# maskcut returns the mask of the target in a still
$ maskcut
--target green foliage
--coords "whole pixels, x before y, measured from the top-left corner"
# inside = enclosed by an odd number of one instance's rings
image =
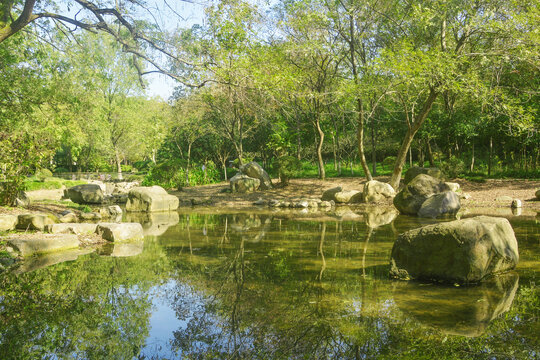
[[[45,168],[43,168],[36,171],[35,175],[34,175],[37,180],[38,178],[38,181],[44,181],[48,178],[49,178],[53,176],[53,173],[49,170]]]
[[[300,160],[293,156],[283,156],[278,159],[277,163],[280,180],[282,184],[287,185],[290,178],[296,176],[302,168],[302,164]]]
[[[464,173],[466,167],[464,161],[454,156],[453,156],[448,159],[442,162],[440,166],[441,171],[445,174],[450,178],[456,178]]]
[[[384,159],[382,163],[384,167],[388,167],[388,168],[394,165],[395,161],[396,161],[396,157],[394,156],[389,156],[385,158]]]

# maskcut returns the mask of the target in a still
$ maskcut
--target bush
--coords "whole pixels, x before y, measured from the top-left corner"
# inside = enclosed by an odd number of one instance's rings
[[[44,168],[36,171],[35,176],[38,181],[44,181],[48,178],[52,177],[53,175],[53,173],[49,170],[45,168]]]
[[[57,173],[65,173],[70,172],[70,170],[66,168],[62,167],[57,167],[59,168],[56,168],[54,172]]]
[[[153,164],[152,161],[148,160],[144,161],[138,161],[134,162],[133,166],[139,171],[148,171]]]
[[[464,161],[454,156],[452,156],[447,160],[442,162],[440,167],[442,172],[448,176],[450,178],[455,178],[464,173],[464,172],[466,168]]]
[[[205,170],[203,170],[202,166],[194,164],[189,171],[189,183],[187,182],[186,175],[186,169],[180,166],[180,164],[169,161],[164,163],[158,164],[151,168],[143,180],[142,185],[145,186],[159,185],[167,189],[178,188],[188,186],[201,185],[219,182],[221,177],[221,174],[212,162],[208,162],[205,166]]]
[[[121,167],[122,172],[131,172],[133,167],[130,165],[126,165],[122,164]]]
[[[395,156],[389,156],[385,158],[382,163],[383,167],[391,167],[395,164],[396,158]]]
[[[293,156],[284,156],[279,158],[277,162],[280,181],[283,185],[288,185],[290,178],[296,175],[298,171],[302,170],[302,164],[300,160]]]

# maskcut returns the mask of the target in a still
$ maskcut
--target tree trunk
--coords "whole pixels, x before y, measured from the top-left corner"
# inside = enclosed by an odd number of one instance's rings
[[[228,180],[227,173],[226,165],[225,160],[223,163],[222,161],[222,165],[224,176],[224,180],[226,181]]]
[[[431,167],[435,167],[434,155],[433,157],[433,155],[431,146],[430,141],[428,138],[426,141],[428,155],[428,159],[430,166]]]
[[[472,142],[472,155],[471,159],[470,172],[473,172],[474,170],[475,156],[475,152],[474,139]]]
[[[316,128],[318,132],[319,136],[317,147],[317,152],[319,171],[319,177],[321,180],[325,180],[325,172],[324,163],[322,155],[322,149],[324,138],[324,133],[320,125],[320,117],[319,119],[320,114],[316,114]]]
[[[364,120],[362,102],[361,98],[357,98],[358,123],[357,137],[359,154],[361,164],[367,181],[373,180],[372,176],[366,161],[364,150],[364,139],[363,141],[364,133]]]
[[[332,137],[333,152],[334,166],[334,171],[337,171],[338,167],[337,162],[337,155],[336,142],[336,138],[334,134]]]
[[[186,176],[186,186],[190,187],[189,171],[190,173],[190,160],[192,143],[189,143],[188,146],[187,157]]]
[[[425,154],[423,150],[422,143],[423,142],[419,142],[418,155],[418,163],[421,168],[425,167],[424,166],[424,164],[425,158],[424,160]]]
[[[6,24],[8,23],[13,3],[13,1],[3,1],[0,7],[0,43],[16,33],[38,17],[38,16],[32,14],[33,10],[36,0],[26,0],[24,6],[23,10],[17,19],[10,24]]]
[[[428,97],[425,101],[422,109],[408,129],[397,155],[390,183],[391,186],[397,191],[399,187],[402,172],[406,159],[407,153],[413,140],[414,136],[424,122],[432,107],[438,95],[438,93],[432,88]]]
[[[492,153],[493,147],[492,136],[490,136],[489,149],[488,167],[488,176],[491,176],[492,164]]]
[[[413,166],[412,153],[412,147],[409,147],[409,167],[412,167]]]
[[[115,155],[117,166],[118,175],[118,179],[121,180],[123,179],[122,172],[121,163],[119,153],[115,146]]]
[[[371,134],[372,150],[372,175],[375,176],[377,175],[376,164],[376,149],[375,130],[375,122],[372,118]]]

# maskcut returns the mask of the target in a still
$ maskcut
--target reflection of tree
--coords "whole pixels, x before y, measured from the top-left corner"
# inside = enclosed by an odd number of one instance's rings
[[[155,253],[150,257],[148,253],[135,258],[119,258],[100,257],[95,254],[79,258],[76,262],[59,264],[32,272],[18,275],[3,275],[0,279],[0,359],[78,358],[97,359],[112,358],[121,359],[126,358],[130,359],[138,355],[147,335],[151,304],[151,300],[148,295],[148,289],[165,269],[163,259],[157,262]]]
[[[177,296],[171,300],[180,319],[188,324],[175,331],[174,349],[185,358],[388,358],[396,354],[418,348],[423,350],[418,353],[443,358],[466,358],[478,353],[474,349],[486,346],[503,349],[502,341],[493,337],[467,340],[454,338],[443,344],[444,334],[425,328],[398,310],[392,296],[392,282],[387,279],[388,269],[387,261],[393,238],[391,226],[377,228],[377,239],[373,235],[375,230],[357,223],[353,226],[346,223],[297,222],[284,220],[272,222],[263,243],[250,243],[241,231],[227,232],[229,243],[222,241],[226,222],[223,217],[220,229],[210,236],[210,244],[204,245],[202,239],[193,246],[202,247],[189,263],[183,257],[176,259],[181,275],[178,281]],[[358,233],[365,233],[364,241],[358,241]],[[220,257],[212,256],[219,245]],[[328,251],[334,246],[340,247],[340,251]],[[227,225],[229,230],[232,217],[227,217]],[[513,338],[512,343],[517,345],[520,340]],[[409,357],[414,357],[415,352],[409,352]],[[316,241],[317,251],[312,250]],[[503,320],[493,320],[493,324]]]

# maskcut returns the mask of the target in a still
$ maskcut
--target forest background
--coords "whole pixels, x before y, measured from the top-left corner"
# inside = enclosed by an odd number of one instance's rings
[[[539,92],[540,78],[540,2],[536,0],[437,0],[415,1],[389,0],[315,0],[264,2],[228,0],[205,3],[202,23],[183,28],[183,18],[169,2],[111,1],[4,1],[0,9],[0,163],[2,172],[1,203],[8,204],[24,189],[59,185],[50,176],[86,172],[113,172],[142,178],[145,185],[158,184],[170,189],[226,180],[238,165],[255,159],[275,176],[361,176],[390,175],[390,184],[397,189],[404,168],[413,164],[441,167],[449,176],[481,180],[487,177],[540,178]],[[178,84],[168,100],[144,96],[148,74],[163,73]],[[160,24],[167,17],[168,27]]]

